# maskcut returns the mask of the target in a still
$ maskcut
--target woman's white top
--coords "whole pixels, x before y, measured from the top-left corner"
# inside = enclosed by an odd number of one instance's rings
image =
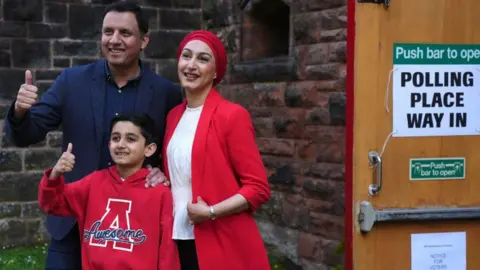
[[[193,226],[189,222],[187,210],[187,205],[192,199],[191,163],[192,149],[195,134],[203,106],[193,108],[187,108],[181,118],[173,134],[167,147],[168,168],[170,177],[171,187],[173,198],[174,210],[173,239],[194,239]]]

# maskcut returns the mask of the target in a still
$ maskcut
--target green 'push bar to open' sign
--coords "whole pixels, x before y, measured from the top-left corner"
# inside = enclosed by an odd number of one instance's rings
[[[465,158],[411,158],[410,161],[410,180],[442,180],[461,179],[465,179]]]

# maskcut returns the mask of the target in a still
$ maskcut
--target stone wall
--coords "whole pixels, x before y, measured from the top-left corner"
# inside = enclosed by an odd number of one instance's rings
[[[63,68],[92,62],[100,57],[99,48],[99,37],[104,6],[116,0],[0,0],[0,131],[3,126],[3,119],[6,111],[24,80],[24,73],[27,68],[33,70],[34,82],[42,92],[46,90]],[[0,248],[5,246],[29,244],[44,240],[47,236],[44,232],[43,216],[36,204],[38,183],[44,169],[55,164],[57,158],[60,153],[61,132],[50,132],[44,141],[25,149],[13,148],[3,137],[0,150]],[[181,38],[190,30],[202,28],[201,0],[180,0],[176,1],[158,0],[143,0],[144,6],[150,17],[151,43],[144,53],[144,59],[154,70],[173,80],[176,80],[174,53]]]
[[[220,87],[222,95],[247,107],[252,115],[257,135],[257,141],[270,176],[269,181],[273,190],[270,202],[258,212],[258,221],[265,241],[275,246],[293,263],[306,269],[327,269],[342,262],[343,255],[336,252],[343,238],[344,226],[344,174],[346,43],[346,0],[297,0],[285,1],[289,8],[286,25],[277,17],[280,6],[271,14],[269,8],[282,0],[247,0],[244,9],[237,3],[243,1],[215,0],[204,0],[204,17],[206,26],[219,34],[228,46],[230,55],[229,71],[224,82]],[[279,31],[283,26],[289,34],[286,42]],[[265,45],[279,53],[265,54]],[[265,17],[277,16],[272,23],[264,22]],[[255,8],[263,2],[267,4],[265,9]],[[288,52],[281,52],[285,41]]]
[[[272,189],[272,199],[256,215],[265,243],[272,245],[287,258],[288,269],[327,269],[342,262],[342,255],[335,252],[343,238],[344,190],[344,153],[346,30],[346,0],[170,0],[142,0],[152,17],[152,40],[144,56],[149,65],[166,77],[176,82],[176,62],[173,58],[175,49],[183,35],[191,29],[207,28],[216,32],[222,37],[229,52],[229,68],[223,83],[218,87],[223,96],[248,108],[252,116],[257,134],[257,141],[267,168]],[[0,114],[1,118],[24,79],[25,68],[33,68],[36,83],[43,92],[63,68],[88,62],[98,58],[98,33],[102,8],[110,0],[0,0]],[[52,131],[44,142],[26,149],[12,148],[4,139],[0,151],[0,245],[15,245],[31,243],[44,238],[42,216],[36,206],[36,188],[42,169],[53,164],[59,152],[61,133]]]

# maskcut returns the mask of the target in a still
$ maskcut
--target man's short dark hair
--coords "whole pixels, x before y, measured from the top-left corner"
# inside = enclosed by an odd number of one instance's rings
[[[150,144],[155,142],[157,138],[157,135],[154,121],[147,115],[145,114],[140,115],[136,114],[121,114],[114,117],[111,122],[110,128],[110,132],[112,131],[115,124],[119,122],[129,122],[136,126],[140,128],[141,134],[145,137],[146,141],[146,145]]]
[[[134,13],[141,33],[144,34],[148,33],[149,29],[149,20],[146,15],[142,10],[142,9],[139,4],[135,1],[130,0],[127,0],[123,1],[119,1],[111,4],[106,7],[103,16],[104,18],[108,12],[113,12],[111,11],[120,12],[129,12]]]

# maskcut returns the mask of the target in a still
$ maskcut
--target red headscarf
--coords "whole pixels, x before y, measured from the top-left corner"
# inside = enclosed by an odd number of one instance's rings
[[[179,58],[183,49],[187,43],[193,40],[199,40],[205,42],[210,48],[213,52],[216,64],[216,77],[214,80],[213,85],[218,84],[222,79],[225,73],[227,65],[227,55],[226,50],[222,42],[214,33],[204,30],[198,30],[190,33],[184,37],[179,46],[177,50],[177,59]]]

